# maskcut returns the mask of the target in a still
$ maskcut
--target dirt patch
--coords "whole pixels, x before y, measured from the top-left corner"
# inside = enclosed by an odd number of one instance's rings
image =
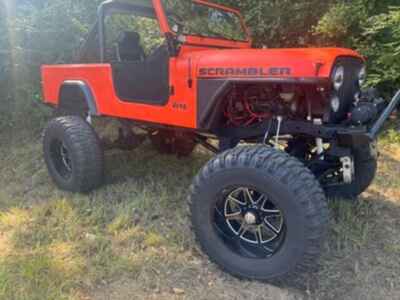
[[[203,300],[216,299],[223,299],[274,300],[296,300],[305,298],[300,293],[277,288],[269,285],[257,283],[245,283],[232,279],[221,277],[206,284],[200,283],[190,287],[182,288],[177,288],[172,285],[165,285],[160,289],[156,289],[150,290],[142,286],[137,280],[121,280],[105,287],[101,287],[91,295],[91,299],[96,300],[129,300],[133,299],[156,300],[190,299]]]

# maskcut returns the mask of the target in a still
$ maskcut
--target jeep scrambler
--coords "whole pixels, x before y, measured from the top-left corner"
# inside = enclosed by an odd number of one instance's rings
[[[101,185],[104,171],[103,146],[91,124],[93,117],[108,116],[122,121],[118,144],[137,146],[143,139],[132,131],[136,126],[145,129],[151,141],[160,152],[186,156],[190,154],[199,143],[217,154],[195,178],[188,197],[193,228],[198,241],[206,254],[223,269],[237,277],[266,280],[304,274],[314,266],[326,234],[328,219],[327,197],[355,198],[372,183],[377,166],[376,138],[383,125],[400,102],[400,91],[389,104],[375,95],[373,91],[361,91],[367,74],[363,58],[352,50],[335,48],[279,49],[252,49],[248,31],[239,11],[201,0],[136,0],[128,4],[108,0],[99,6],[97,23],[80,49],[73,65],[46,65],[42,67],[44,102],[56,109],[58,117],[51,120],[44,133],[44,154],[49,173],[59,188],[75,192],[89,192]],[[212,140],[220,141],[216,147]]]

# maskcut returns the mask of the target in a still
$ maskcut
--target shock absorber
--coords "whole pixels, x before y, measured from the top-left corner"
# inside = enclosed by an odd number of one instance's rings
[[[317,154],[322,157],[320,158],[323,159],[325,158],[321,155],[324,153],[324,148],[323,139],[321,138],[316,138]],[[314,119],[314,125],[320,126],[323,125],[322,119]]]
[[[277,119],[278,124],[277,125],[277,130],[275,138],[275,148],[279,148],[279,139],[283,118],[282,116],[278,116]]]

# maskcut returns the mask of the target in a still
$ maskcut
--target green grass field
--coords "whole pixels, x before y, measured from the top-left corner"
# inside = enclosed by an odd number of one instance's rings
[[[59,191],[52,183],[44,166],[39,133],[2,134],[0,152],[0,299],[10,300],[85,299],[101,300],[112,299],[275,299],[400,299],[400,136],[393,131],[382,139],[379,173],[373,186],[354,204],[341,201],[331,202],[331,230],[318,273],[312,275],[296,287],[281,286],[275,287],[265,284],[238,280],[218,270],[196,248],[186,215],[186,194],[192,179],[202,165],[211,157],[200,149],[191,158],[185,159],[158,155],[148,143],[133,152],[112,151],[107,153],[107,185],[90,195],[77,195]]]

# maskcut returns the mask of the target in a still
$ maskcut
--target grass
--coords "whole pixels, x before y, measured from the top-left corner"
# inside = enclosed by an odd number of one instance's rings
[[[399,299],[400,273],[400,192],[400,142],[399,135],[393,130],[383,137],[381,143],[383,147],[378,177],[373,185],[357,204],[340,201],[331,202],[331,229],[319,271],[296,289],[283,286],[278,288],[265,284],[237,280],[220,271],[201,255],[194,243],[186,215],[186,194],[192,178],[210,156],[200,150],[187,160],[159,155],[147,144],[132,152],[111,151],[107,153],[107,184],[99,190],[87,195],[79,195],[62,192],[55,188],[47,174],[42,158],[39,133],[23,132],[3,138],[7,143],[0,145],[0,247],[0,300],[90,299],[246,299]]]

